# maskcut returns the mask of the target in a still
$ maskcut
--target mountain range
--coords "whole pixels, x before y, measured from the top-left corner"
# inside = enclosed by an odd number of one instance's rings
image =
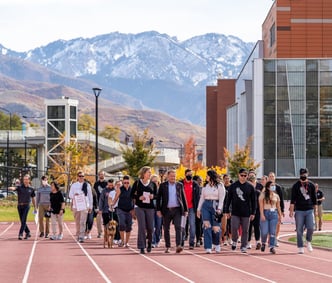
[[[84,97],[93,103],[91,88],[97,86],[103,89],[101,96],[105,103],[126,111],[139,111],[135,113],[150,113],[142,116],[149,116],[153,113],[159,112],[166,119],[171,116],[182,123],[187,122],[184,127],[192,127],[201,126],[203,134],[205,123],[205,86],[215,84],[218,78],[235,78],[240,71],[244,62],[252,50],[253,43],[247,43],[236,37],[213,33],[197,36],[184,41],[180,41],[173,37],[153,31],[136,34],[125,34],[117,32],[98,36],[91,38],[78,38],[66,41],[59,40],[25,52],[17,52],[0,45],[0,92],[21,92],[41,98],[52,96],[63,95],[69,96],[63,92],[69,92],[79,97]],[[31,108],[32,113],[35,113],[36,106],[21,103],[21,108]],[[12,105],[20,104],[20,100],[16,100]],[[10,89],[5,87],[11,85]]]

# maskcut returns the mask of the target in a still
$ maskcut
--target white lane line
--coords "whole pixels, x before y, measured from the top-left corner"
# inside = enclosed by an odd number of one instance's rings
[[[180,278],[188,282],[194,283],[195,282],[186,277],[178,273],[162,264],[156,261],[145,255],[141,254],[140,254],[141,256],[150,261],[154,263],[160,267],[166,270]],[[132,248],[130,248],[130,250],[136,253],[138,253],[138,251]]]
[[[232,266],[225,264],[222,263],[200,255],[198,255],[194,253],[186,251],[186,253],[191,254],[204,260],[209,261],[216,264],[233,270],[247,275],[267,282],[275,283],[277,281],[273,281],[267,278],[257,275],[253,273],[247,272],[245,271]],[[244,256],[246,255],[241,255]]]
[[[34,240],[34,241],[31,252],[29,258],[24,275],[22,282],[22,283],[26,283],[28,282],[28,278],[30,273],[31,267],[32,262],[38,240],[37,233],[36,234]],[[39,226],[37,224],[37,230],[35,231],[38,231]]]
[[[272,260],[266,258],[262,258],[257,256],[251,255],[249,254],[250,257],[253,257],[262,260],[277,264],[285,266],[291,268],[303,271],[317,275],[326,277],[331,278],[332,278],[332,275],[327,274],[319,272],[318,272],[304,268],[303,268],[293,265]],[[298,256],[302,256],[304,255],[300,255]]]
[[[90,261],[102,277],[104,278],[105,282],[110,283],[112,283],[101,269],[88,253],[84,248],[78,241],[77,243],[80,248]],[[65,226],[67,230],[73,239],[76,241],[76,239],[74,235],[71,232],[68,227],[66,223],[64,223]]]
[[[10,225],[10,226],[7,227],[0,235],[0,237],[8,231],[14,224],[14,223],[13,221]]]

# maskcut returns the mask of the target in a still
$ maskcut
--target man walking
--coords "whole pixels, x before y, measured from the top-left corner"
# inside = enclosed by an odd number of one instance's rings
[[[81,171],[77,172],[78,181],[72,184],[70,190],[69,194],[69,198],[72,199],[72,210],[74,214],[76,229],[76,235],[80,243],[84,242],[84,238],[85,234],[87,217],[88,213],[92,211],[93,205],[93,200],[91,187],[89,183],[84,180],[85,174]]]
[[[39,228],[40,233],[39,237],[43,237],[48,238],[49,232],[49,225],[50,219],[49,217],[45,217],[45,212],[49,210],[50,206],[50,198],[51,188],[47,181],[47,177],[42,175],[41,180],[41,186],[37,191],[36,203],[38,208],[38,212]],[[45,227],[44,224],[44,218],[45,220]]]
[[[163,219],[164,235],[166,247],[165,253],[169,253],[171,245],[170,240],[170,224],[172,220],[175,226],[176,238],[176,252],[179,253],[183,251],[183,247],[181,246],[182,240],[182,229],[181,224],[182,216],[187,216],[188,211],[187,204],[182,183],[176,181],[176,170],[168,170],[167,177],[168,181],[164,182],[160,185],[159,190],[157,196],[157,215],[164,218]]]
[[[100,171],[98,174],[98,181],[94,183],[94,188],[96,192],[97,196],[97,204],[99,204],[100,196],[102,192],[106,187],[107,186],[107,182],[105,179],[105,173],[104,171]],[[98,213],[97,211],[96,220],[96,224],[97,226],[98,236],[96,237],[100,238],[102,233],[102,213]]]
[[[300,179],[293,185],[291,195],[291,202],[289,210],[289,216],[293,218],[295,210],[295,218],[297,238],[297,243],[299,255],[304,253],[303,234],[304,228],[306,228],[306,234],[307,248],[309,252],[312,252],[313,250],[311,243],[314,229],[314,210],[316,216],[317,199],[315,185],[308,180],[308,170],[305,168],[300,168]]]
[[[232,207],[231,220],[232,244],[232,250],[236,250],[236,245],[238,238],[238,230],[240,226],[242,227],[241,246],[241,252],[246,254],[246,250],[248,241],[248,234],[249,222],[253,220],[255,216],[256,208],[256,194],[253,185],[248,182],[247,179],[248,174],[247,170],[243,168],[239,170],[238,176],[239,180],[235,182],[229,187],[225,210],[228,219],[230,216],[230,206]]]
[[[187,202],[188,208],[188,214],[187,223],[189,226],[189,249],[194,249],[195,242],[196,228],[196,223],[195,223],[197,208],[200,196],[200,189],[198,183],[192,179],[192,170],[190,169],[186,169],[185,172],[185,178],[183,181],[184,190]],[[183,235],[183,238],[185,238],[185,235]],[[185,231],[184,234],[186,233]]]
[[[31,238],[31,234],[27,224],[27,218],[30,207],[30,205],[31,201],[34,207],[34,212],[36,212],[36,208],[35,195],[34,189],[30,186],[30,177],[27,173],[23,178],[23,184],[19,185],[16,189],[18,196],[18,203],[17,207],[20,219],[21,224],[18,237],[18,241],[23,239],[23,232],[27,233],[26,234],[24,238],[25,239]]]

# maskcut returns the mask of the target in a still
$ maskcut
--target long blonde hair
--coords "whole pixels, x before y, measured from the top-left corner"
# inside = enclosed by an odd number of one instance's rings
[[[141,179],[145,179],[144,178],[145,173],[149,170],[151,170],[151,167],[147,166],[143,166],[139,171],[139,176],[137,176]]]

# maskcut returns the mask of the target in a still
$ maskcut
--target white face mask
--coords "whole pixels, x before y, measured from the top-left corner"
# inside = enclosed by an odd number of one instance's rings
[[[273,184],[270,188],[271,191],[275,191],[276,190],[276,186],[274,185]]]

